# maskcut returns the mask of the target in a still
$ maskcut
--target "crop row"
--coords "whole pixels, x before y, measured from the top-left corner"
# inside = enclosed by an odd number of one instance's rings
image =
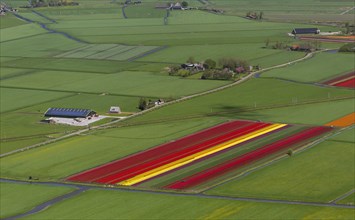
[[[271,124],[259,122],[241,121],[233,121],[216,126],[172,142],[167,143],[151,149],[124,158],[67,178],[71,181],[90,182],[113,184],[126,180],[122,185],[130,185],[134,182],[145,180],[148,176],[146,172],[149,172],[149,176],[155,176],[167,171],[199,159],[227,148],[233,147],[238,144],[251,139],[259,137],[267,133],[285,126],[282,124]],[[134,180],[126,181],[132,178],[136,178]]]

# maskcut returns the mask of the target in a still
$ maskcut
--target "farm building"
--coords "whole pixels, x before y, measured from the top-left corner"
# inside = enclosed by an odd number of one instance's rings
[[[97,113],[95,111],[87,109],[83,109],[67,108],[50,108],[45,112],[44,116],[47,117],[53,117],[72,118],[86,118],[92,116],[93,116]]]
[[[317,28],[294,28],[292,32],[292,34],[296,35],[297,34],[319,34],[320,32],[321,31]]]

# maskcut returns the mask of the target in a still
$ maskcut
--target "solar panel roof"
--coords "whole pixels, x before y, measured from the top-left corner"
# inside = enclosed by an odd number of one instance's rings
[[[93,111],[89,109],[84,109],[66,108],[50,108],[46,111],[45,116],[48,117],[82,117],[84,118],[88,116]]]

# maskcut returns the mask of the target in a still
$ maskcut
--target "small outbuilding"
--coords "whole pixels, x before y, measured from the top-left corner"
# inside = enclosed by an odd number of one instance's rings
[[[121,113],[121,111],[120,107],[116,106],[111,106],[109,112],[110,113]]]
[[[302,34],[319,34],[320,32],[321,31],[317,28],[294,28],[292,32],[293,35]]]
[[[68,108],[50,108],[45,112],[44,116],[47,117],[51,117],[70,118],[85,118],[89,117],[97,115],[96,114],[96,112],[92,110],[88,109],[84,109]]]

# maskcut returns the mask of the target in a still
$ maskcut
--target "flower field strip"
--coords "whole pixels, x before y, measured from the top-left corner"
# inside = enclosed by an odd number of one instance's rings
[[[355,72],[351,72],[342,76],[337,77],[327,81],[323,82],[323,84],[334,86],[344,87],[348,87],[353,88],[355,87],[354,82],[355,76]]]
[[[355,112],[352,113],[347,115],[343,117],[333,121],[326,124],[326,126],[330,126],[345,127],[355,124]]]
[[[192,145],[188,147],[182,146],[177,146],[176,150],[168,153],[164,152],[160,152],[159,156],[148,161],[142,162],[138,161],[131,165],[110,173],[102,177],[98,178],[92,181],[99,183],[113,184],[133,177],[139,174],[150,170],[163,165],[182,158],[192,154],[214,146],[245,134],[261,129],[271,125],[264,123],[253,123],[253,124],[246,126],[240,128],[231,132],[203,142],[196,145]]]
[[[351,88],[355,88],[355,75],[354,77],[345,81],[344,81],[334,84],[334,86],[343,87]]]
[[[249,121],[232,121],[215,126],[182,138],[177,140],[173,142],[166,143],[158,146],[118,160],[108,163],[102,165],[86,171],[74,175],[67,178],[70,181],[89,182],[95,179],[116,171],[120,169],[129,167],[133,164],[146,162],[160,156],[164,152],[170,152],[180,148],[184,146],[186,147],[194,145],[213,138],[220,135],[230,132],[248,125],[256,123]]]
[[[190,188],[212,179],[218,177],[231,171],[265,157],[272,154],[288,148],[291,146],[298,144],[311,139],[325,133],[333,129],[329,127],[313,127],[300,132],[292,136],[288,137],[245,154],[241,156],[226,162],[210,169],[204,171],[183,179],[175,182],[164,187],[170,189],[183,189]]]
[[[205,150],[178,160],[149,171],[141,174],[130,179],[120,182],[119,185],[124,185],[129,186],[134,185],[141,182],[159,175],[161,174],[180,167],[190,163],[199,159],[210,155],[228,148],[233,147],[239,144],[247,141],[262,135],[276,130],[287,126],[287,124],[274,124],[264,128],[247,134],[240,137]]]
[[[162,188],[172,183],[211,168],[228,161],[259,148],[287,137],[297,133],[300,131],[305,129],[305,126],[293,125],[288,125],[278,130],[268,133],[257,138],[242,143],[238,145],[200,159],[188,164],[163,174],[139,183],[134,185],[145,188]],[[228,177],[236,174],[242,172],[250,166],[246,166],[241,169],[235,170],[228,173]],[[213,179],[213,182],[219,182],[219,180],[224,179],[225,176],[221,176],[220,178]],[[270,158],[268,157],[262,160],[266,161]],[[209,184],[210,182],[206,183]]]

